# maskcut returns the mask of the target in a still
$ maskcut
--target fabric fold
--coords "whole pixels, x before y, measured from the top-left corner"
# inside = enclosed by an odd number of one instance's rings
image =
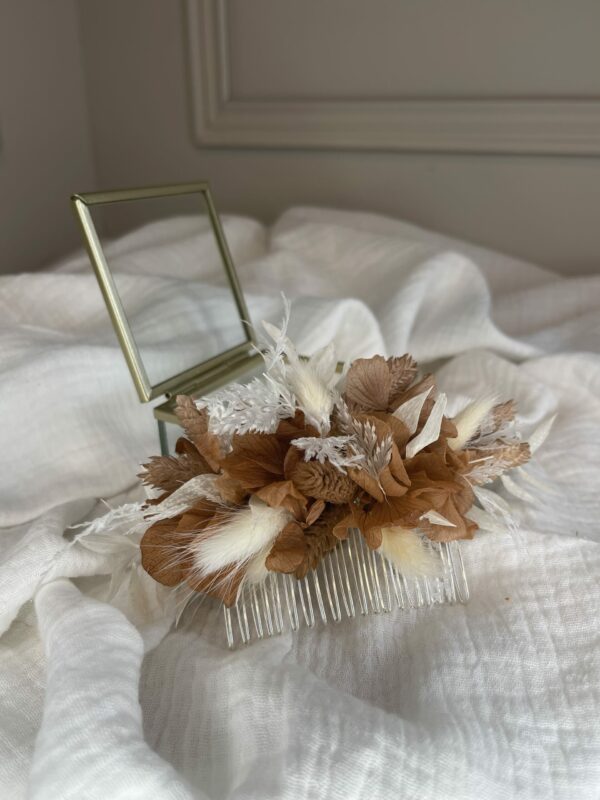
[[[120,612],[108,605],[85,597],[68,580],[58,580],[40,589],[35,600],[39,628],[47,658],[47,685],[42,723],[37,737],[30,777],[29,794],[31,800],[122,800],[160,798],[166,800],[189,800],[205,797],[202,793],[194,792],[174,769],[151,749],[144,740],[142,730],[142,713],[137,694],[143,646],[140,635]]]

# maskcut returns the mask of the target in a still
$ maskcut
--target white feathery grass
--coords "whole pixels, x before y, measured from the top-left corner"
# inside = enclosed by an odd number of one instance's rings
[[[272,508],[256,498],[252,498],[249,506],[226,516],[222,522],[209,529],[205,529],[200,536],[193,540],[189,547],[190,552],[193,557],[194,571],[198,571],[200,576],[205,576],[231,565],[244,565],[266,548],[271,546],[279,533],[292,518],[292,513],[282,508]]]
[[[286,335],[287,323],[289,316],[289,306],[286,306],[286,316],[281,329],[263,320],[263,328],[275,343],[267,349],[267,373],[273,372],[276,379],[287,386],[295,397],[299,408],[303,411],[308,422],[313,425],[324,435],[328,433],[330,428],[330,418],[334,405],[333,387],[337,381],[335,348],[332,344],[316,352],[306,361],[301,360],[294,345]],[[284,356],[288,359],[285,363]]]
[[[330,419],[334,405],[334,397],[329,385],[330,381],[323,378],[310,362],[303,362],[298,359],[293,359],[288,351],[289,363],[287,373],[287,381],[295,396],[299,407],[304,413],[307,421],[315,426],[323,436],[330,431]]]
[[[284,356],[286,349],[290,343],[287,333],[291,312],[291,303],[282,291],[281,295],[284,308],[284,313],[280,329],[266,321],[262,320],[262,326],[267,333],[274,341],[274,345],[267,345],[263,350],[259,350],[265,361],[267,373],[274,372],[279,374],[283,374],[285,369]]]
[[[291,445],[304,452],[304,460],[308,461],[314,458],[321,464],[328,462],[338,469],[344,475],[347,467],[357,466],[363,463],[365,459],[364,454],[356,452],[353,446],[356,442],[356,437],[347,435],[341,436],[315,437],[302,437],[291,441]]]
[[[438,439],[444,412],[447,404],[447,397],[444,393],[440,393],[436,400],[431,412],[423,428],[419,434],[409,441],[406,447],[406,458],[412,458],[425,447]]]
[[[91,537],[97,534],[113,534],[126,535],[130,532],[134,533],[147,527],[147,523],[144,517],[143,503],[135,502],[112,508],[105,514],[91,521],[80,523],[70,526],[71,530],[82,529],[80,533],[76,535],[73,541],[79,541],[89,537],[91,542]]]
[[[255,378],[247,384],[233,383],[199,401],[199,406],[207,409],[209,416],[209,431],[225,438],[230,438],[234,434],[243,434],[251,432],[273,433],[282,419],[295,416],[295,398],[286,386],[268,374],[264,374],[262,378]]]
[[[409,530],[398,527],[382,528],[382,542],[378,550],[406,577],[416,577],[421,576],[436,577],[442,574],[442,564],[436,553],[426,543],[423,537],[414,530]]]
[[[555,414],[543,421],[533,432],[529,438],[528,442],[531,454],[535,453],[544,442],[549,434],[557,416],[557,414]]]
[[[517,522],[507,501],[497,493],[479,486],[472,486],[476,498],[483,510],[489,514],[500,522],[505,524],[507,530],[512,531],[516,530],[517,526]]]
[[[394,411],[393,415],[401,421],[407,427],[410,434],[414,434],[418,426],[419,419],[423,406],[433,387],[432,387],[410,399],[401,405]]]
[[[473,437],[476,434],[482,423],[497,402],[496,397],[490,396],[478,399],[468,404],[453,420],[458,432],[456,437],[448,439],[448,444],[451,449],[455,451],[461,450]]]
[[[495,492],[480,486],[473,486],[472,489],[476,498],[484,509],[490,513],[494,513],[500,516],[507,515],[513,515],[509,503],[502,497]]]

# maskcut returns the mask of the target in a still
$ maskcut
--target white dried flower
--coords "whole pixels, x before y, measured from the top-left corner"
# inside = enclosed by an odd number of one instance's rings
[[[365,457],[357,452],[353,446],[355,441],[353,436],[331,436],[326,438],[312,437],[305,437],[292,440],[291,444],[304,452],[305,462],[315,458],[319,463],[329,462],[341,472],[345,474],[346,468],[361,465]]]
[[[209,415],[209,431],[228,438],[235,433],[240,434],[252,432],[273,433],[281,420],[295,415],[295,399],[292,392],[286,386],[267,375],[262,379],[256,378],[247,384],[232,384],[210,396],[199,401],[199,406],[207,408]]]

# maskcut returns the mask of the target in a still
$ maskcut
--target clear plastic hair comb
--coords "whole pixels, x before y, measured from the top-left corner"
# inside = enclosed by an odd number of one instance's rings
[[[224,606],[224,617],[227,641],[230,648],[282,633],[288,630],[297,631],[303,624],[311,628],[318,624],[337,623],[346,618],[391,612],[396,608],[404,610],[444,604],[465,603],[469,600],[469,590],[459,542],[439,543],[429,541],[428,546],[439,559],[439,576],[404,577],[387,559],[367,547],[359,530],[352,529],[347,539],[323,558],[317,567],[300,580],[280,573],[271,573],[263,584],[243,587],[235,605],[231,607]]]

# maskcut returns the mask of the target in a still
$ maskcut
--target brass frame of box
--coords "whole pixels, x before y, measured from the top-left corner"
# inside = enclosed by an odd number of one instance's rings
[[[78,193],[71,197],[72,206],[82,230],[85,244],[117,336],[141,403],[166,395],[166,402],[154,408],[154,414],[159,422],[177,422],[174,412],[174,398],[179,394],[207,393],[237,378],[254,368],[260,360],[244,297],[212,197],[208,183],[201,182],[90,193]],[[182,195],[198,194],[203,196],[229,285],[230,285],[246,341],[155,385],[150,382],[106,258],[89,207],[122,202]]]

